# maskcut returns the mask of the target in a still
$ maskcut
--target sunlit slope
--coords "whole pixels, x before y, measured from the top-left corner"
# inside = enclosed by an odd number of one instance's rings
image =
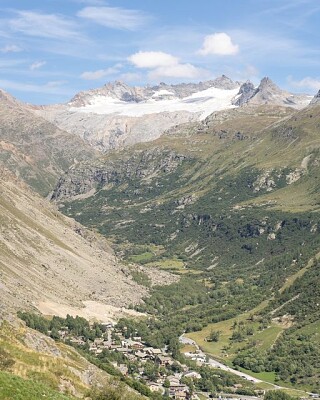
[[[139,300],[146,290],[135,283],[130,277],[128,272],[119,265],[107,242],[102,238],[87,231],[77,223],[63,216],[45,200],[41,198],[16,180],[10,173],[1,169],[0,186],[0,220],[1,224],[0,235],[0,243],[1,303],[8,308],[30,308],[42,302],[52,302],[72,306],[83,307],[82,301],[95,301],[116,306],[122,306]]]

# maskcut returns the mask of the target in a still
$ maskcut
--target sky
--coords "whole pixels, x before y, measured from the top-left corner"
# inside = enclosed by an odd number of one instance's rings
[[[152,85],[161,82],[172,83],[205,81],[224,74],[235,80],[243,81],[250,80],[256,84],[266,75],[282,88],[294,92],[315,94],[320,88],[320,0],[110,0],[0,0],[0,88],[23,101],[35,104],[47,104],[67,102],[78,92],[102,86],[111,81],[119,80],[131,85]]]

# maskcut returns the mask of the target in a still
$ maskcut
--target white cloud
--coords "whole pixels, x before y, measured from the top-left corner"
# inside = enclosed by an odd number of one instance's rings
[[[9,27],[14,31],[23,33],[27,35],[32,36],[66,40],[72,38],[79,38],[80,36],[77,25],[72,21],[62,16],[54,14],[46,14],[29,11],[17,11],[17,17],[8,21]]]
[[[33,71],[40,68],[46,64],[46,61],[38,61],[33,63],[32,63],[29,68],[30,68],[31,71]]]
[[[8,53],[19,52],[23,50],[19,47],[15,45],[7,45],[0,49],[0,51],[3,53]]]
[[[198,52],[199,54],[204,56],[209,55],[236,55],[239,51],[239,46],[233,43],[231,38],[227,33],[222,32],[220,33],[216,33],[206,36],[204,39],[202,47]]]
[[[306,77],[300,80],[295,80],[291,77],[293,76],[289,76],[287,80],[291,86],[302,89],[316,91],[320,90],[320,79],[316,78],[308,77]]]
[[[121,8],[119,7],[85,7],[77,13],[77,16],[88,19],[96,23],[108,28],[130,30],[136,30],[146,24],[150,19],[148,15],[140,11]]]
[[[146,52],[140,51],[128,57],[128,60],[138,68],[151,68],[164,67],[168,66],[177,65],[179,62],[178,58],[166,53],[158,51],[152,51]]]
[[[150,69],[148,75],[149,79],[154,80],[165,78],[183,78],[194,79],[202,76],[207,75],[207,71],[196,67],[191,64],[187,63],[180,63],[179,59],[171,54],[158,51],[150,51],[146,52],[140,51],[127,58],[132,64],[138,68]]]
[[[118,73],[122,66],[121,64],[116,64],[115,66],[107,68],[108,69],[99,69],[101,70],[83,72],[80,76],[82,79],[89,80],[95,80],[103,78],[107,76],[112,75]]]

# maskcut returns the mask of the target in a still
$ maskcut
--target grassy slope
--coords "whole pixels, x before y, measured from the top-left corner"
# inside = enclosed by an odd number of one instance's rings
[[[70,400],[75,398],[73,397],[64,395],[47,387],[47,386],[41,383],[30,380],[26,380],[19,377],[6,372],[0,372],[0,398],[3,400],[39,400],[40,398],[44,398],[48,400]]]
[[[0,400],[37,400],[44,398],[51,400],[71,400],[86,396],[92,388],[103,388],[106,394],[110,392],[114,395],[118,383],[110,375],[91,364],[73,348],[62,343],[56,342],[46,336],[26,327],[19,322],[14,321],[14,325],[4,320],[0,326],[0,346],[1,352],[0,357],[3,357],[3,351],[6,355],[6,358],[12,360],[13,364],[5,371],[0,371]],[[124,384],[120,388],[124,398],[137,399],[145,398]]]
[[[54,398],[54,391],[58,391],[59,386],[62,381],[70,381],[77,393],[85,393],[89,388],[80,380],[79,375],[89,367],[88,362],[78,355],[76,351],[62,344],[56,346],[43,336],[34,331],[26,329],[22,325],[19,327],[15,327],[4,321],[0,327],[0,347],[7,352],[14,363],[9,371],[14,375],[27,380],[25,386],[22,379],[17,379],[19,386],[16,388],[30,387],[33,383],[28,383],[28,379],[34,382],[35,389],[34,393],[45,388],[48,392],[52,391],[52,398]],[[3,375],[2,380],[7,381],[6,386],[11,384],[15,378],[11,378],[7,375]],[[28,345],[30,337],[35,346],[34,348]],[[26,343],[26,335],[29,339]],[[107,379],[107,374],[103,374]],[[60,397],[55,398],[60,399]]]

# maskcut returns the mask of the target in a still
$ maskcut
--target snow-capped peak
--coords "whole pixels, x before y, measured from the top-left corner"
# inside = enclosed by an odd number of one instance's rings
[[[136,101],[128,101],[114,97],[110,94],[106,95],[103,93],[97,93],[93,96],[91,96],[89,102],[83,102],[83,106],[71,106],[70,111],[74,112],[100,114],[117,114],[117,115],[138,117],[149,114],[154,114],[164,112],[168,112],[187,111],[191,113],[199,113],[200,119],[204,119],[210,114],[215,111],[236,107],[232,104],[232,100],[239,90],[238,84],[236,88],[227,90],[214,87],[210,87],[206,89],[195,92],[190,95],[184,97],[180,97],[173,91],[166,89],[153,90],[153,92],[150,96],[146,96],[144,100]]]

